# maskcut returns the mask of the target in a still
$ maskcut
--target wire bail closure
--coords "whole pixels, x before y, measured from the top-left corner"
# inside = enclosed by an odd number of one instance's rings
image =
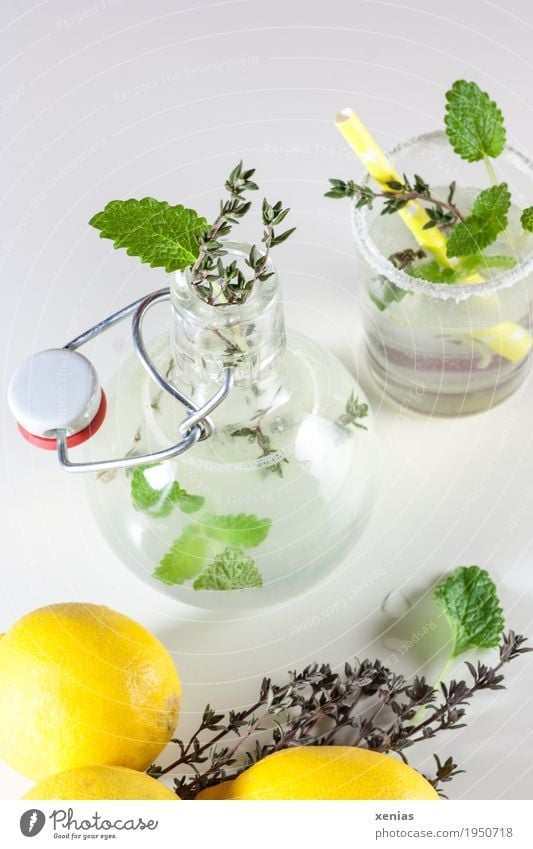
[[[227,398],[233,383],[233,369],[227,366],[223,371],[223,383],[219,390],[206,403],[199,407],[169,382],[158,370],[149,355],[143,339],[142,327],[144,318],[149,309],[158,304],[170,299],[170,288],[166,287],[141,298],[104,319],[65,345],[64,349],[74,351],[132,315],[132,339],[134,348],[144,368],[161,389],[178,401],[186,408],[187,414],[179,426],[181,438],[177,443],[163,450],[139,456],[80,463],[72,462],[69,458],[67,440],[69,435],[64,427],[56,430],[57,452],[59,463],[67,472],[102,472],[130,468],[171,459],[190,449],[198,442],[208,438],[214,433],[214,425],[209,416]]]

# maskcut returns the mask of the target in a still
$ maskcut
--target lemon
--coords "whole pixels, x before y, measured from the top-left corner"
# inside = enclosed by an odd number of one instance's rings
[[[470,335],[474,338],[481,341],[501,357],[515,363],[525,358],[529,353],[533,345],[533,341],[528,330],[518,324],[508,321],[504,321],[487,328],[473,330]]]
[[[178,800],[177,796],[168,788],[146,774],[122,767],[92,765],[65,771],[42,780],[21,798],[28,800]]]
[[[271,754],[248,769],[235,779],[201,792],[196,799],[301,800],[422,800],[439,799],[438,794],[426,779],[412,768],[390,756],[355,747],[331,746],[303,746],[284,750]]]
[[[171,657],[159,640],[133,620],[105,606],[77,603],[61,603],[40,608],[23,617],[0,639],[0,757],[26,776],[35,780],[76,767],[95,764],[124,766],[139,770],[146,769],[171,738],[177,722],[180,698],[180,683]]]

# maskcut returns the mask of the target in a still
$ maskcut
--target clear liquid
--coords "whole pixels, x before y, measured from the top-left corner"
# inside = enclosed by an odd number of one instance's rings
[[[262,457],[257,441],[232,435],[244,422],[231,422],[231,395],[224,403],[223,424],[217,427],[214,436],[178,458],[149,471],[156,489],[177,480],[181,488],[205,499],[201,509],[188,515],[175,508],[166,516],[156,518],[133,508],[130,474],[102,475],[89,483],[90,502],[102,530],[114,550],[139,577],[176,598],[199,607],[237,609],[275,604],[302,592],[335,569],[359,535],[372,506],[375,453],[371,415],[361,421],[367,429],[338,425],[353,390],[363,402],[365,397],[343,366],[333,357],[302,337],[292,337],[287,351],[285,380],[273,406],[260,417],[262,434],[269,439],[272,453]],[[265,540],[245,550],[262,576],[262,587],[228,591],[194,590],[194,578],[173,586],[162,582],[153,574],[174,541],[191,525],[204,532],[210,516],[243,514],[273,521]],[[183,416],[183,409],[166,395],[153,405],[158,390],[136,363],[130,365],[110,394],[110,407],[115,413],[99,443],[94,443],[94,452],[114,457],[133,448],[138,453],[157,450],[176,441],[177,425]],[[224,543],[209,538],[206,562],[210,562],[225,549]],[[257,422],[252,409],[248,426]],[[260,398],[250,402],[260,411]]]
[[[376,379],[397,402],[422,412],[449,415],[477,412],[504,400],[522,382],[528,366],[529,352],[526,335],[531,329],[532,280],[528,277],[508,289],[502,289],[490,295],[475,296],[475,283],[471,283],[474,295],[466,301],[442,300],[417,293],[409,293],[380,312],[373,304],[367,309],[366,336],[369,365]],[[398,216],[390,215],[377,218],[372,236],[385,255],[407,248],[419,248]],[[503,235],[484,252],[491,255],[513,256],[519,261],[532,251],[532,237],[522,232],[519,223],[519,209],[511,209],[508,233],[513,249]],[[513,360],[501,355],[502,348],[483,331],[500,326],[504,321],[524,329],[523,357],[518,354]],[[369,292],[380,299],[388,282],[375,274],[368,280]],[[498,269],[482,268],[483,279],[489,280],[503,273]],[[459,194],[457,201],[460,208],[467,209],[466,197]],[[443,189],[436,193],[444,197],[447,191]],[[426,262],[433,257],[428,256],[421,262]]]

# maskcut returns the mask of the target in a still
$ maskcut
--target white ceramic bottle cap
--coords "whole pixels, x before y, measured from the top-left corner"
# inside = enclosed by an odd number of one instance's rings
[[[70,435],[80,434],[88,430],[97,417],[103,419],[105,403],[96,372],[89,360],[78,352],[67,348],[44,350],[30,357],[14,373],[8,389],[8,402],[22,433],[33,442],[40,444],[48,439],[52,444],[41,447],[54,447],[56,430],[64,430]],[[87,432],[87,439],[92,432]]]

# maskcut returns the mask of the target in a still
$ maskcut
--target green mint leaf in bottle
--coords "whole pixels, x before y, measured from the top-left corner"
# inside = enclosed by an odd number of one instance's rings
[[[208,547],[208,543],[196,526],[192,525],[186,528],[178,539],[174,542],[169,550],[162,559],[159,565],[153,572],[153,576],[164,583],[171,585],[181,584],[197,575],[205,565]]]
[[[180,488],[179,492],[175,497],[175,502],[181,512],[186,513],[194,513],[201,509],[205,501],[204,496],[192,495]]]
[[[451,661],[472,648],[491,648],[499,645],[504,626],[504,619],[495,584],[486,570],[473,565],[468,567],[457,567],[450,576],[442,580],[437,586],[434,592],[435,599],[446,615],[452,634],[453,643],[450,657]]]
[[[476,198],[473,204],[471,214],[463,221],[457,224],[450,235],[447,246],[447,256],[452,257],[460,257],[478,253],[497,239],[498,235],[506,229],[508,222],[507,216],[511,203],[511,196],[506,183],[501,183],[482,191]]]
[[[445,126],[450,143],[457,154],[471,163],[487,157],[493,158],[500,155],[505,145],[506,135],[502,113],[496,103],[492,101],[487,93],[482,91],[476,83],[458,80],[446,94],[446,103]]]
[[[262,577],[253,560],[240,548],[227,547],[222,553],[216,556],[214,560],[196,580],[193,585],[195,590],[206,590],[229,591],[261,587],[263,583]]]
[[[162,469],[161,463],[136,467],[132,475],[131,484],[131,495],[134,507],[138,510],[142,511],[155,518],[161,518],[169,515],[176,505],[184,513],[190,513],[200,510],[205,500],[202,496],[191,495],[181,488],[178,482],[173,480],[163,479],[160,486],[156,486],[155,473],[150,476],[149,469]]]
[[[242,514],[210,515],[202,519],[202,526],[205,532],[212,538],[217,540],[230,547],[238,547],[249,548],[257,546],[265,540],[270,530],[272,522],[269,518],[260,519],[254,514]]]
[[[529,207],[524,209],[521,215],[520,221],[523,229],[527,232],[533,232],[533,207]]]
[[[93,216],[89,223],[100,231],[100,237],[111,239],[116,249],[125,248],[128,255],[137,257],[152,267],[163,267],[168,272],[184,269],[194,263],[199,254],[199,238],[206,229],[207,223],[205,219],[198,216],[196,212],[181,205],[171,206],[166,202],[148,198],[140,200],[130,199],[125,201],[115,200],[107,204],[104,210]]]

